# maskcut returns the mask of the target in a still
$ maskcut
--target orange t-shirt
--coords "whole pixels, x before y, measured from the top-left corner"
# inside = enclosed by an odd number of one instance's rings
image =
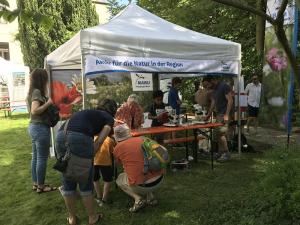
[[[143,139],[140,137],[133,137],[118,143],[114,150],[113,154],[117,162],[120,162],[123,166],[124,170],[128,177],[129,186],[130,185],[137,185],[142,184],[146,181],[150,179],[163,174],[165,170],[155,171],[149,171],[145,176],[143,172],[144,166],[144,157],[141,148],[141,144],[143,143]]]
[[[116,147],[116,143],[113,138],[108,137],[104,140],[103,144],[98,148],[100,148],[97,152],[94,157],[94,165],[97,165],[108,166],[112,165],[111,153],[112,154],[114,150],[115,145]]]

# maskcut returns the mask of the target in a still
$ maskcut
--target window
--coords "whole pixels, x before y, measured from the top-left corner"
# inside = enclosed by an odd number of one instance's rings
[[[9,47],[9,43],[4,42],[0,42],[0,57],[1,57],[7,60],[10,60]]]

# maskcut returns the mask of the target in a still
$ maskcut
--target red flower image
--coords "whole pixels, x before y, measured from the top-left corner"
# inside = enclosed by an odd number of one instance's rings
[[[51,83],[52,93],[52,99],[54,103],[60,110],[60,117],[63,118],[67,118],[71,116],[72,112],[72,107],[75,103],[81,102],[82,98],[81,94],[76,90],[76,86],[72,86],[72,87],[73,88],[69,89],[66,84],[60,81],[54,81]]]

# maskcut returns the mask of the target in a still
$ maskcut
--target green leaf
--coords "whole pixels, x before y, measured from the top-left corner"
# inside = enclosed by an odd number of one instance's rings
[[[0,6],[4,6],[9,7],[9,4],[7,0],[0,0]]]

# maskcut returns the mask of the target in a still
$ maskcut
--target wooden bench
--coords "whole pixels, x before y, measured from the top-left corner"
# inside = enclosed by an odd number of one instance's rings
[[[163,143],[166,144],[175,144],[179,143],[192,142],[196,139],[195,138],[194,136],[191,136],[187,137],[175,138],[167,139],[163,140]],[[197,141],[205,139],[205,137],[201,136],[198,135],[197,137]]]
[[[8,96],[3,96],[1,97],[0,98],[0,111],[4,111],[5,118],[6,117],[11,115],[11,110],[12,112],[10,105],[10,101]]]

